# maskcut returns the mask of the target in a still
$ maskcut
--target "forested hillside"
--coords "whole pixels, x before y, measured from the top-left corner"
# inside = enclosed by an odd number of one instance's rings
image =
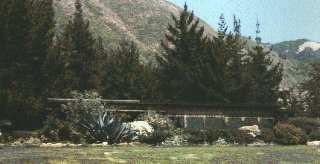
[[[46,101],[48,97],[69,98],[74,91],[83,92],[91,90],[108,99],[135,99],[165,101],[178,101],[245,104],[269,104],[288,105],[278,102],[279,98],[287,100],[283,90],[287,92],[298,83],[292,63],[279,57],[264,46],[260,37],[260,23],[256,28],[256,39],[252,40],[242,37],[240,20],[234,16],[233,22],[225,22],[225,18],[221,14],[219,26],[216,32],[202,21],[185,5],[184,9],[180,9],[163,0],[152,0],[148,1],[136,0],[129,1],[105,0],[75,0],[56,0],[40,1],[18,0],[3,0],[0,4],[0,73],[1,81],[0,90],[1,112],[0,119],[9,119],[19,128],[27,128],[41,125],[47,113],[46,108]]]

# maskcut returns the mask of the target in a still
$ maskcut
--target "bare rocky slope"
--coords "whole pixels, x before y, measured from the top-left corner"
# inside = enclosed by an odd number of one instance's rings
[[[90,27],[95,35],[102,37],[105,45],[109,47],[116,47],[121,40],[125,38],[136,42],[143,53],[140,60],[147,61],[154,60],[154,54],[159,51],[160,46],[159,41],[164,38],[166,31],[166,27],[168,23],[172,23],[171,14],[178,15],[182,9],[165,0],[82,0],[84,15],[85,19],[90,21]],[[60,32],[71,17],[73,13],[75,0],[54,0],[54,6],[56,11],[57,31]],[[281,84],[281,88],[288,88],[294,86],[301,81],[292,72],[296,71],[293,63],[288,60],[280,58],[277,54],[273,53],[271,56],[275,63],[280,62],[284,64],[285,71],[284,72],[284,78]],[[207,24],[203,20],[200,25],[204,25],[207,35],[211,36],[217,33]],[[248,40],[248,46],[250,47],[254,46],[255,42]]]

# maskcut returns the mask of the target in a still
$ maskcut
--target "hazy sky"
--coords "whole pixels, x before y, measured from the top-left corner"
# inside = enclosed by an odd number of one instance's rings
[[[187,2],[189,9],[194,11],[196,15],[210,24],[215,29],[217,29],[220,15],[223,13],[229,26],[232,27],[233,17],[234,13],[241,21],[242,29],[242,35],[255,37],[256,21],[259,20],[260,24],[261,37],[263,42],[268,42],[273,43],[288,40],[293,40],[305,38],[315,41],[320,42],[320,0],[168,0],[171,2],[181,7]]]

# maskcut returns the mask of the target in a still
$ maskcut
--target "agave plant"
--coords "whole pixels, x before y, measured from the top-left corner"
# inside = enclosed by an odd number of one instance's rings
[[[67,115],[67,120],[70,121],[76,132],[80,133],[84,140],[89,143],[104,142],[106,141],[110,144],[133,140],[137,139],[135,131],[131,127],[129,123],[123,123],[118,119],[112,118],[111,114],[108,111],[100,101],[101,97],[99,97],[97,93],[93,92],[85,92],[85,94],[74,92],[72,94],[75,100],[63,106],[63,110]]]
[[[138,138],[134,130],[131,128],[130,123],[120,123],[122,122],[116,119],[112,119],[112,123],[108,125],[105,129],[105,130],[108,135],[108,143],[112,144],[122,142],[126,142],[135,140]]]

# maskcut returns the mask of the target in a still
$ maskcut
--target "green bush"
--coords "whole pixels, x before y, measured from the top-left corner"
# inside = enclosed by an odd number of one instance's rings
[[[76,92],[72,92],[72,95],[75,100],[63,105],[62,113],[64,113],[66,118],[64,120],[60,120],[56,117],[48,117],[48,118],[44,127],[41,131],[48,138],[54,141],[69,140],[69,141],[87,143],[96,143],[107,142],[111,144],[122,142],[126,142],[137,139],[137,137],[134,130],[130,128],[130,124],[121,122],[120,119],[114,118],[112,117],[112,113],[108,112],[100,100],[101,98],[97,93],[93,92],[88,92],[87,91],[83,94]]]
[[[15,141],[14,140],[12,136],[13,135],[5,132],[0,132],[0,143],[7,143]]]
[[[207,134],[206,130],[200,129],[188,129],[185,131],[185,135],[187,140],[190,144],[202,144],[207,141]]]
[[[166,140],[170,135],[169,136],[168,132],[160,130],[155,130],[155,131],[148,135],[149,136],[145,136],[143,135],[139,136],[139,142],[144,143],[151,145],[154,145],[155,146],[160,144]]]
[[[320,131],[319,130],[315,130],[311,132],[308,137],[310,141],[320,141]]]
[[[320,121],[316,119],[318,118],[301,117],[293,117],[295,118],[290,118],[289,123],[295,125],[295,126],[300,128],[304,130],[305,130],[306,133],[309,134],[317,128],[320,127]]]
[[[265,128],[261,130],[261,133],[260,138],[266,143],[268,143],[275,142],[276,138],[272,129],[266,128]]]
[[[152,133],[147,136],[139,136],[139,141],[142,143],[150,144],[152,145],[156,145],[160,144],[166,140],[166,139],[171,137],[173,136],[175,132],[175,128],[171,120],[167,117],[159,114],[153,111],[148,111],[148,113],[147,114],[142,116],[142,118],[146,120],[152,127],[154,130]]]
[[[12,123],[8,120],[0,120],[0,132],[4,132],[8,133],[12,132]]]
[[[246,132],[241,130],[224,130],[222,133],[222,138],[223,138],[229,143],[248,144],[252,143],[257,140]]]
[[[222,131],[220,129],[216,128],[208,128],[206,131],[206,136],[207,134],[206,138],[208,143],[211,144],[215,141],[217,141],[221,135]]]
[[[254,142],[256,139],[248,134],[244,131],[240,130],[223,130],[216,128],[210,128],[205,130],[201,129],[189,129],[185,131],[185,135],[187,140],[190,144],[202,144],[206,142],[210,144],[212,144],[220,138],[218,137],[224,138],[228,143],[232,143],[247,144]]]
[[[295,126],[291,124],[287,124],[277,123],[275,127],[273,128],[276,139],[277,137],[276,141],[277,143],[285,145],[291,145],[306,144],[307,140],[307,136],[305,132],[302,129]]]
[[[44,126],[38,133],[39,136],[45,136],[48,142],[70,141],[74,142],[75,143],[79,143],[81,139],[81,135],[73,130],[71,125],[69,122],[58,119],[56,116],[49,115],[51,116],[48,116],[44,124]]]

